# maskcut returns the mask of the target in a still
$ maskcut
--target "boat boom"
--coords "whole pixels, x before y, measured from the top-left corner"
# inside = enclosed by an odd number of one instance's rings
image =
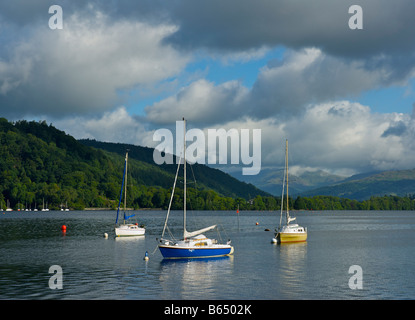
[[[185,240],[187,238],[193,237],[197,235],[201,234],[207,231],[214,229],[216,226],[217,225],[213,225],[209,227],[207,227],[196,231],[190,232],[186,231],[184,232],[184,236]]]

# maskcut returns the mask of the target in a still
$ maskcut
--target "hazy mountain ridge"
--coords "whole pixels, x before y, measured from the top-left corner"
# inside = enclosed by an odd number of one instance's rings
[[[326,186],[343,181],[346,177],[331,174],[321,170],[317,170],[315,171],[305,171],[298,175],[289,174],[289,193],[293,196],[309,190],[324,186]],[[275,196],[281,196],[284,171],[283,169],[267,168],[263,168],[259,174],[255,176],[244,176],[238,172],[232,172],[231,174],[239,180],[251,183],[257,187]]]
[[[299,195],[306,197],[311,197],[317,195],[329,195],[358,200],[363,200],[375,197],[387,195],[406,196],[415,194],[415,169],[409,170],[398,170],[378,172],[363,175],[356,175],[344,180],[343,182],[303,192]]]
[[[358,174],[348,177],[334,175],[322,170],[304,171],[297,174],[289,174],[289,194],[293,197],[299,196],[308,197],[323,195],[333,196],[358,200],[365,200],[371,197],[381,197],[385,195],[389,195],[406,196],[415,194],[415,169],[409,170],[401,170],[379,171]],[[255,176],[243,176],[238,172],[232,172],[232,175],[239,179],[253,184],[259,188],[275,196],[281,196],[283,177],[283,169],[267,168],[263,168],[259,174]]]

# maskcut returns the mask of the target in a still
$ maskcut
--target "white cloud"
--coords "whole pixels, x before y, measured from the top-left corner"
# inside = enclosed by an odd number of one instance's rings
[[[302,111],[310,103],[319,103],[352,96],[356,96],[368,89],[377,88],[390,82],[388,69],[381,69],[369,70],[365,68],[363,62],[357,61],[348,61],[330,56],[315,48],[308,48],[298,51],[289,51],[282,61],[273,62],[262,69],[252,89],[250,103],[256,106],[251,115],[258,117],[266,117],[278,114],[296,114]]]
[[[171,124],[172,121],[179,120],[184,117],[190,121],[208,123],[222,123],[237,113],[244,98],[248,90],[237,81],[231,81],[215,86],[215,84],[204,79],[200,79],[181,89],[176,95],[169,97],[146,108],[147,118],[154,123],[163,124]]]
[[[308,106],[303,114],[289,119],[270,118],[259,120],[248,118],[227,122],[221,126],[226,130],[233,128],[243,128],[250,129],[257,128],[262,130],[262,167],[280,167],[284,166],[285,139],[289,139],[289,151],[290,165],[298,171],[305,170],[310,171],[319,169],[342,175],[349,175],[365,171],[413,168],[413,160],[415,156],[415,120],[408,115],[392,113],[386,114],[372,113],[369,107],[351,101],[335,101],[333,102]],[[392,134],[385,136],[384,132],[398,123],[402,123],[406,130],[400,129],[400,135]]]
[[[177,27],[170,24],[151,25],[143,22],[126,20],[112,21],[98,10],[93,17],[82,17],[77,13],[65,17],[64,29],[60,30],[50,30],[44,26],[35,25],[29,35],[24,35],[8,44],[8,54],[0,55],[0,105],[4,114],[43,114],[47,115],[78,114],[110,110],[121,101],[122,93],[127,93],[131,90],[159,82],[180,73],[189,60],[189,56],[178,52],[170,46],[163,43],[163,39],[177,31]]]
[[[345,61],[325,54],[319,49],[311,48],[297,51],[288,51],[282,60],[272,61],[266,66],[261,69],[257,79],[252,88],[247,88],[237,81],[230,81],[218,84],[202,79],[195,81],[183,88],[177,93],[150,106],[145,109],[148,119],[155,123],[169,123],[173,119],[180,119],[183,115],[190,120],[203,123],[221,123],[248,116],[254,119],[265,119],[269,117],[288,117],[302,113],[309,104],[317,104],[356,96],[368,89],[379,88],[387,83],[394,84],[400,84],[404,79],[395,82],[390,79],[391,73],[386,69],[380,69],[369,70],[364,67],[363,62],[355,61]]]
[[[410,115],[393,113],[385,114],[372,113],[369,107],[345,100],[308,106],[302,115],[285,119],[274,117],[259,120],[246,117],[218,124],[202,124],[188,121],[188,130],[192,128],[201,129],[207,138],[209,129],[223,129],[227,131],[234,128],[240,133],[240,129],[249,129],[252,138],[252,129],[261,129],[261,150],[262,168],[282,167],[284,163],[285,139],[289,139],[289,148],[290,166],[298,172],[322,170],[341,175],[349,175],[365,171],[403,169],[413,168],[413,160],[415,156],[415,121]],[[79,117],[64,121],[53,122],[57,127],[78,138],[88,138],[111,142],[117,142],[154,147],[160,143],[153,140],[153,134],[156,128],[150,127],[140,119],[129,114],[124,106],[105,113],[101,117],[95,118]],[[231,171],[230,154],[228,154],[228,165],[219,166],[224,170]],[[168,124],[175,125],[175,119]]]
[[[412,168],[415,155],[413,147],[413,128],[415,128],[415,123],[408,115],[391,113],[387,114],[371,113],[370,108],[357,103],[346,101],[337,101],[335,102],[309,106],[303,116],[291,120],[286,123],[285,130],[292,144],[292,157],[294,162],[302,166],[307,166],[331,170],[333,172],[348,171],[362,172],[370,170],[380,170]],[[404,122],[412,131],[408,131],[400,136],[393,135],[387,136],[383,135],[385,131],[398,120]]]
[[[88,138],[106,142],[127,143],[137,145],[148,146],[153,145],[152,138],[152,131],[148,131],[143,123],[137,118],[130,115],[124,106],[121,106],[110,112],[105,112],[102,116],[94,118],[80,116],[54,122],[54,125],[62,130],[78,139]]]

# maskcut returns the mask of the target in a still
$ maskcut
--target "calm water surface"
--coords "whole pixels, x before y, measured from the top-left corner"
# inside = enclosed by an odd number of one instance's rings
[[[114,239],[113,225],[115,218],[115,211],[72,211],[68,212],[14,212],[0,213],[0,299],[201,299],[233,300],[237,299],[415,299],[415,212],[393,211],[320,211],[295,213],[300,224],[308,228],[308,243],[277,245],[270,244],[273,233],[264,231],[266,229],[274,230],[279,220],[275,212],[242,212],[238,215],[234,212],[192,212],[188,218],[188,229],[193,230],[216,223],[223,227],[221,234],[223,240],[231,239],[235,249],[234,256],[213,259],[193,260],[164,260],[158,250],[156,239],[161,233],[165,217],[165,211],[137,211],[138,222],[146,224],[146,237]],[[363,289],[353,290],[349,288],[349,268],[353,265],[361,266],[363,273]],[[50,289],[48,284],[51,276],[48,272],[51,265],[60,265],[63,271],[63,289]],[[173,212],[170,219],[172,232],[179,232],[183,217],[177,212]],[[68,227],[64,235],[60,229],[62,223]],[[142,260],[147,250],[150,257],[149,261]],[[103,237],[104,233],[110,234],[108,240]],[[211,236],[217,238],[216,232],[210,232]]]

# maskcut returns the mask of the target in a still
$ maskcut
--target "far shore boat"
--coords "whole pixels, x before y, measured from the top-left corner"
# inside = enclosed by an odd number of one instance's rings
[[[135,216],[135,214],[127,215],[126,213],[127,209],[126,207],[127,185],[127,178],[128,156],[128,150],[126,153],[124,171],[121,189],[115,224],[115,233],[116,237],[122,237],[145,236],[145,228],[138,226],[138,223],[126,223],[127,220]],[[123,223],[118,225],[120,207],[122,198],[124,192],[124,204]]]
[[[7,205],[6,212],[10,212],[14,210],[11,208],[10,207],[10,203],[8,199],[7,200]]]

